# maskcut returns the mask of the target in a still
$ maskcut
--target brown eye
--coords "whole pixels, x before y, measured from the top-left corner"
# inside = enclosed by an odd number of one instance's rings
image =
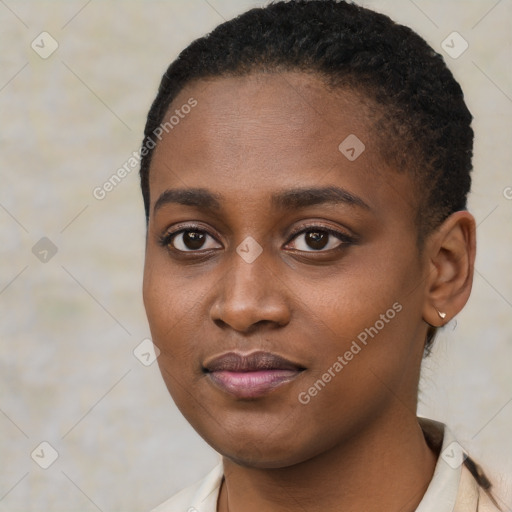
[[[212,236],[205,231],[193,229],[186,229],[170,234],[168,234],[163,241],[163,245],[170,246],[177,251],[186,252],[192,252],[200,250],[206,250],[216,248],[218,248],[218,245]]]
[[[320,250],[324,248],[327,244],[329,240],[329,234],[325,232],[315,231],[310,231],[305,234],[305,243],[310,247],[316,250]]]
[[[295,235],[292,240],[296,240],[292,243],[295,245],[294,249],[306,252],[325,252],[332,249],[336,249],[343,245],[347,245],[353,242],[352,238],[342,233],[331,229],[316,227],[310,227],[310,228],[303,230]]]

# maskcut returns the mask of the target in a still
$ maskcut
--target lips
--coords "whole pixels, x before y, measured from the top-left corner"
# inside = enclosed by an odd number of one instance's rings
[[[290,382],[297,377],[305,368],[280,356],[267,352],[253,352],[249,354],[243,354],[236,352],[228,352],[207,360],[203,366],[203,370],[212,383],[221,390],[241,399],[253,399],[265,395],[276,388]]]

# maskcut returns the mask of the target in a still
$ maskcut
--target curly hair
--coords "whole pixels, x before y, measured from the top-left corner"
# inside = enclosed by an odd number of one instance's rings
[[[290,71],[312,73],[321,78],[329,89],[349,89],[373,103],[371,129],[382,159],[398,172],[410,172],[420,248],[425,237],[453,212],[465,209],[471,181],[473,143],[472,116],[464,101],[463,92],[442,58],[414,31],[393,21],[387,16],[342,0],[278,0],[264,7],[252,9],[220,25],[207,35],[192,42],[168,68],[162,78],[157,95],[149,111],[144,132],[140,174],[146,217],[149,221],[149,174],[154,145],[152,136],[162,122],[174,99],[187,84],[206,78],[242,76],[257,72],[272,73]],[[429,328],[426,347],[431,346],[436,330]]]

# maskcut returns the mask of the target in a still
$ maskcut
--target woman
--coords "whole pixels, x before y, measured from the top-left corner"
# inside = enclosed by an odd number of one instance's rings
[[[205,479],[162,504],[156,511],[234,512],[308,510],[435,512],[500,510],[486,477],[443,424],[415,416],[421,361],[430,348],[437,330],[462,310],[471,292],[475,254],[475,220],[465,207],[469,190],[473,133],[462,91],[441,58],[413,31],[367,9],[336,0],[296,0],[251,10],[192,43],[167,70],[148,116],[142,150],[141,181],[148,225],[144,279],[144,301],[154,343],[160,350],[159,364],[166,386],[186,419],[223,459]]]

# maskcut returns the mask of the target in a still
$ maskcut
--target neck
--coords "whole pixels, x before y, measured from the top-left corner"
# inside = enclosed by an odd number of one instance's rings
[[[432,478],[437,458],[428,446],[416,417],[407,410],[403,418],[391,417],[379,420],[378,425],[363,430],[345,443],[311,459],[289,467],[274,469],[261,469],[241,466],[224,457],[224,481],[219,495],[218,512],[254,512],[263,510],[271,512],[284,512],[302,510],[317,512],[328,510],[350,512],[375,512],[388,511],[413,512],[420,502]]]

